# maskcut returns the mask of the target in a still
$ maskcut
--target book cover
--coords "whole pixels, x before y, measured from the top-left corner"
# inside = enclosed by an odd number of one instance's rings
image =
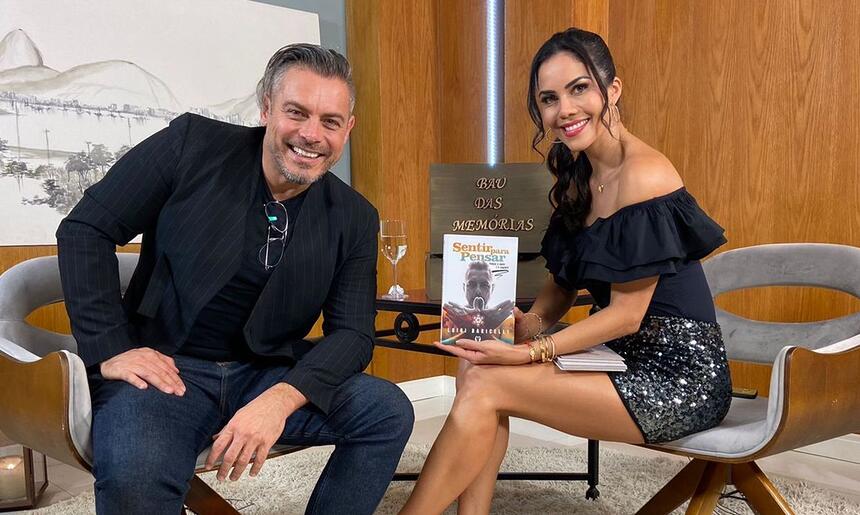
[[[470,339],[478,341],[493,339],[512,344],[514,340],[514,323],[513,310],[516,297],[516,278],[517,272],[518,238],[492,236],[445,234],[443,238],[442,306],[440,342],[452,345],[457,339]]]

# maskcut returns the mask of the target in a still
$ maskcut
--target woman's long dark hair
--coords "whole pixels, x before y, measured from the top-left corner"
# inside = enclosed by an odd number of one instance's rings
[[[595,79],[604,101],[601,117],[602,123],[609,129],[605,117],[609,109],[608,87],[616,77],[616,69],[608,47],[600,36],[591,32],[575,28],[570,28],[554,35],[541,46],[534,58],[531,66],[528,96],[528,112],[537,129],[532,142],[532,148],[543,156],[537,146],[546,136],[536,96],[539,87],[538,80],[538,71],[544,62],[560,52],[568,52],[584,64],[589,72]],[[592,167],[584,151],[575,156],[566,145],[559,143],[551,146],[546,158],[547,167],[557,180],[549,193],[549,200],[555,211],[553,216],[561,219],[569,230],[576,232],[584,228],[585,220],[591,208],[592,198],[589,182],[592,172]]]

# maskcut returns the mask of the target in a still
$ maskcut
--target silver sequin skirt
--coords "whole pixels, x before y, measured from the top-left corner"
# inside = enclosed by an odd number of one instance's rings
[[[719,324],[676,317],[646,316],[638,332],[607,343],[608,346],[624,358],[628,368],[626,372],[609,374],[625,406],[643,434],[646,444],[670,441],[716,426],[727,414],[731,401],[731,381]]]

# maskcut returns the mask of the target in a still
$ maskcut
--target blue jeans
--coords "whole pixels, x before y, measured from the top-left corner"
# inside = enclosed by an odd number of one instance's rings
[[[213,442],[212,438],[231,418],[235,412],[282,379],[289,366],[232,362],[220,363],[183,356],[173,356],[187,390],[183,397],[163,393],[151,386],[142,391],[123,381],[104,380],[98,373],[89,376],[94,416],[92,425],[96,506],[99,514],[136,514],[155,515],[180,513],[194,472],[197,456]],[[411,403],[398,387],[384,380],[360,373],[347,381],[338,389],[329,415],[309,404],[289,416],[279,443],[293,445],[335,445],[335,449],[317,483],[306,510],[310,514],[372,513],[384,494],[413,427],[414,416]]]

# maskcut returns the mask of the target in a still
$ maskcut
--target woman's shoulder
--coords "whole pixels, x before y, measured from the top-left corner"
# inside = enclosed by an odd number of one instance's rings
[[[548,229],[542,245],[542,254],[557,283],[569,289],[586,286],[588,280],[612,283],[621,283],[652,276],[677,273],[691,262],[703,258],[725,242],[723,229],[703,212],[693,197],[687,191],[678,173],[667,158],[658,152],[646,147],[644,151],[627,152],[618,179],[617,211],[604,218],[598,218],[589,226],[574,234],[564,232],[558,223]]]
[[[643,144],[641,148],[636,148],[626,157],[619,175],[617,203],[619,209],[627,206],[636,204],[677,191],[684,186],[683,182],[679,174],[668,158],[659,152]]]

